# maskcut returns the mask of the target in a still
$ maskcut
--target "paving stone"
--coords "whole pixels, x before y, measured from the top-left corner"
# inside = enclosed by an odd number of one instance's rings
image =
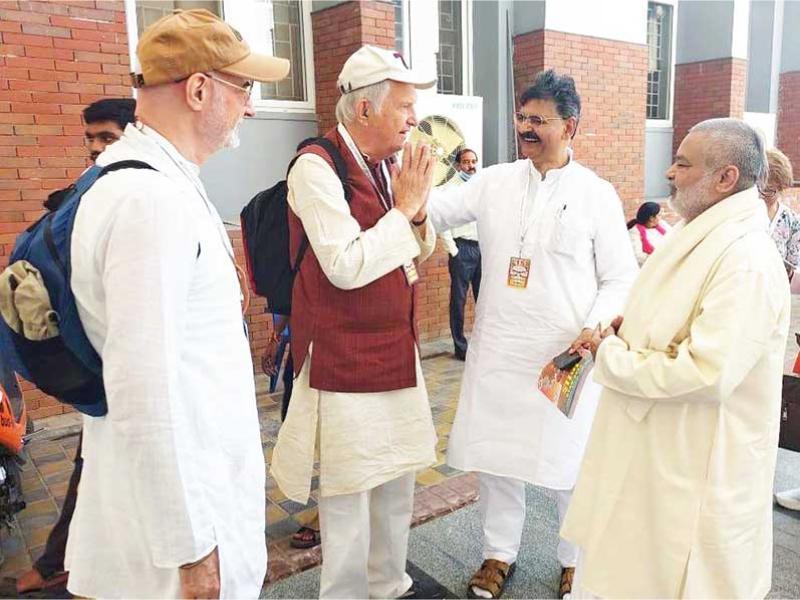
[[[59,461],[49,462],[37,465],[37,468],[42,476],[52,475],[58,473],[66,472],[69,476],[72,472],[74,465],[71,461],[66,460],[63,456]]]
[[[41,468],[44,465],[50,463],[60,462],[65,460],[65,454],[62,449],[59,448],[59,451],[54,453],[39,457],[33,458],[33,461],[36,466]]]
[[[267,529],[267,539],[271,541],[289,537],[295,533],[297,529],[297,524],[292,518],[287,518],[270,525]]]
[[[266,513],[266,522],[268,528],[273,524],[285,519],[290,516],[286,511],[279,506],[271,502],[268,502]]]
[[[26,508],[17,515],[18,519],[23,519],[42,515],[54,512],[55,508],[51,497],[46,499],[37,501],[31,501],[26,503]]]
[[[307,504],[302,504],[289,500],[280,503],[280,505],[288,514],[293,515],[311,507],[316,506],[316,501],[310,498]]]

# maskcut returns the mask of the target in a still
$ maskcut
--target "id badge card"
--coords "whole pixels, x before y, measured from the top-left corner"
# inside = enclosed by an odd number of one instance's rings
[[[530,274],[531,266],[531,259],[519,257],[511,257],[509,267],[507,283],[509,287],[520,289],[526,289]]]
[[[409,286],[413,286],[419,279],[419,275],[415,264],[413,260],[403,265],[403,270],[406,277],[407,282]]]

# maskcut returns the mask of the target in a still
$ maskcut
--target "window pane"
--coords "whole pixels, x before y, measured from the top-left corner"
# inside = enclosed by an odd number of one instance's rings
[[[669,111],[671,78],[672,36],[672,6],[650,2],[648,6],[647,40],[648,46],[648,78],[646,106],[648,119],[670,119]]]
[[[462,9],[461,0],[439,0],[439,50],[437,55],[438,91],[444,94],[463,94],[462,70],[463,66],[462,55]]]
[[[404,37],[405,14],[404,5],[404,0],[390,0],[394,8],[395,26],[395,50],[401,53],[405,52]]]
[[[280,82],[261,84],[261,98],[266,99],[288,101],[306,101],[305,68],[305,62],[303,38],[304,37],[301,0],[272,0],[271,4],[274,24],[272,35],[274,55],[280,57],[288,59],[291,65],[289,76]]]
[[[137,28],[140,35],[149,26],[162,17],[171,14],[174,9],[181,9],[185,10],[201,8],[206,9],[223,18],[222,4],[222,0],[136,0],[136,6]]]

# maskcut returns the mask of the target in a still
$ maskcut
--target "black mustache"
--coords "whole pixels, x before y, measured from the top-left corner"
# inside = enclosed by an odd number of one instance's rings
[[[522,140],[529,142],[538,142],[541,140],[540,139],[535,133],[531,132],[527,132],[523,133],[520,133],[519,136]]]

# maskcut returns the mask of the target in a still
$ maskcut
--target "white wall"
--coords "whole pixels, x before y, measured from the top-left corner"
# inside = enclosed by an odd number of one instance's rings
[[[547,0],[545,12],[545,28],[551,30],[646,45],[647,0],[553,0]]]
[[[662,199],[669,195],[669,187],[665,175],[666,171],[672,163],[672,156],[673,128],[654,127],[646,129],[645,138],[645,196],[646,200]]]
[[[775,143],[776,115],[773,113],[751,112],[745,112],[743,116],[745,122],[756,128],[764,135],[767,147],[774,147]]]
[[[732,39],[732,51],[731,56],[744,59],[748,59],[749,22],[750,14],[750,0],[733,0],[734,9]],[[725,0],[729,2],[732,0]]]

